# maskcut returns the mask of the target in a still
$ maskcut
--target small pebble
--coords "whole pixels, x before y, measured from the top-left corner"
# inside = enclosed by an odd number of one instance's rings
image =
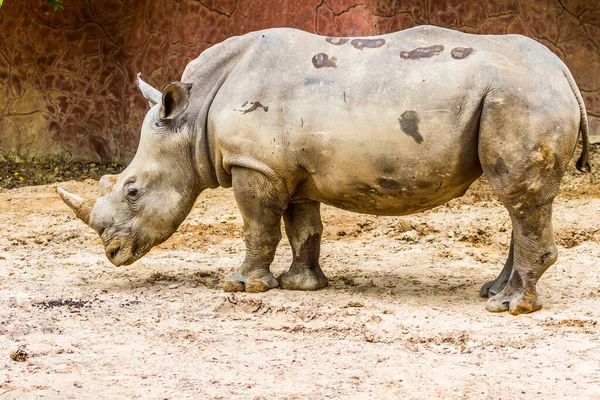
[[[29,354],[25,351],[26,350],[22,347],[15,351],[10,353],[10,357],[13,361],[22,362],[26,361],[29,357]]]
[[[364,304],[363,304],[359,302],[349,302],[346,306],[345,308],[357,308],[364,307]]]

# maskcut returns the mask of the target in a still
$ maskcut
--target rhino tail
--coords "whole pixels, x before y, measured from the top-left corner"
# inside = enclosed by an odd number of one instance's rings
[[[571,73],[566,68],[563,72],[579,105],[581,118],[580,121],[580,128],[582,143],[582,152],[576,163],[577,170],[587,173],[591,171],[591,167],[589,163],[589,131],[587,113],[582,95]]]

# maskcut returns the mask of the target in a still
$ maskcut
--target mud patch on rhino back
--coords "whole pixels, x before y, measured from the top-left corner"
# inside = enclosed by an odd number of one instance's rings
[[[323,68],[337,68],[336,62],[338,58],[334,57],[329,58],[328,54],[323,53],[319,53],[314,56],[313,55],[312,62],[313,66],[318,69]]]
[[[355,48],[361,50],[365,48],[377,48],[382,46],[385,44],[385,40],[381,38],[377,39],[366,39],[358,38],[351,41],[351,45]]]
[[[473,49],[469,47],[465,48],[466,47],[457,47],[452,49],[451,54],[452,58],[459,60],[467,58],[473,51]]]
[[[400,126],[403,132],[414,139],[417,144],[421,144],[424,140],[419,131],[419,126],[420,120],[418,114],[414,111],[410,110],[404,112],[399,119]]]
[[[404,59],[410,59],[414,60],[424,58],[430,58],[434,56],[438,55],[444,50],[444,46],[440,45],[435,45],[428,47],[420,47],[410,51],[400,51],[400,57]]]
[[[338,46],[340,46],[348,42],[351,39],[345,38],[327,37],[326,40],[329,43]]]

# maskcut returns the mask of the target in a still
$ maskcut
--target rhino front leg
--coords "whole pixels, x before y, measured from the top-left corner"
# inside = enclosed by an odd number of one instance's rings
[[[322,271],[319,264],[320,245],[323,228],[320,215],[320,202],[309,201],[301,203],[290,203],[284,214],[285,229],[293,252],[293,260],[290,269],[279,277],[280,284],[283,289],[304,290],[315,290],[328,286],[328,280]]]
[[[502,270],[497,278],[484,284],[480,290],[480,295],[483,297],[490,297],[494,296],[502,291],[506,285],[511,275],[513,267],[514,261],[514,232],[511,236],[509,254],[505,264]]]
[[[269,178],[257,171],[244,168],[232,168],[232,180],[235,198],[244,220],[244,237],[246,248],[245,260],[236,273],[227,279],[224,285],[224,290],[230,292],[240,291],[253,292],[262,292],[276,287],[280,284],[270,271],[270,265],[273,261],[277,246],[281,238],[281,217],[287,205],[288,196],[284,184]]]

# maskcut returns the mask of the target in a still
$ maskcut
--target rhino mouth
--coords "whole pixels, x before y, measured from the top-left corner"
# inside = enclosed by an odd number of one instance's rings
[[[145,246],[140,246],[139,242],[135,240],[125,242],[114,238],[105,245],[105,252],[106,256],[111,263],[117,267],[130,265],[145,255],[150,249]]]

